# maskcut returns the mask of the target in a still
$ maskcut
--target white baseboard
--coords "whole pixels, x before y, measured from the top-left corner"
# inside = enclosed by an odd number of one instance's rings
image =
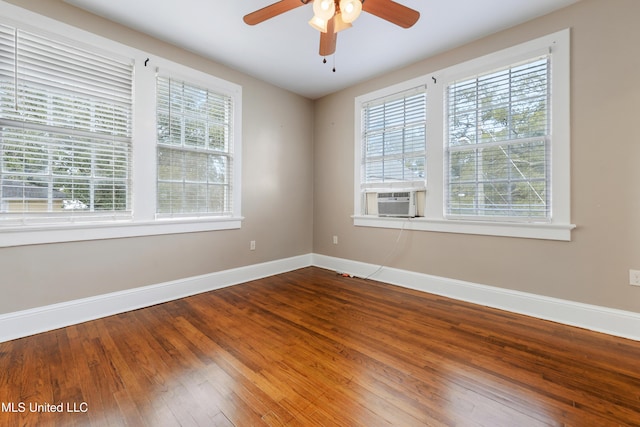
[[[269,276],[306,267],[311,265],[312,254],[300,256],[242,267],[189,278],[81,299],[0,315],[0,342],[6,341],[88,321],[153,305]]]
[[[359,277],[369,277],[374,280],[477,304],[565,324],[634,340],[640,341],[640,313],[626,311],[543,296],[425,274],[385,267],[381,268],[377,265],[314,254],[312,262],[315,266],[350,274]]]
[[[331,270],[348,273],[358,277],[367,277],[382,282],[539,318],[634,340],[640,341],[640,313],[619,310],[462,281],[392,268],[316,254],[308,254],[295,257],[242,267],[184,279],[41,307],[0,315],[0,342],[6,341],[153,305],[294,270],[312,265]]]

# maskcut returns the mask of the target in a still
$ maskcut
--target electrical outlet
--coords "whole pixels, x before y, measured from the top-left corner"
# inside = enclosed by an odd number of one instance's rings
[[[255,240],[251,240],[253,241],[250,241],[250,250],[253,251],[256,249],[256,244]]]
[[[333,237],[333,244],[336,245],[338,244],[338,237],[339,236],[335,235]]]
[[[630,285],[636,286],[640,286],[640,270],[631,270],[633,269],[629,270],[629,275]]]

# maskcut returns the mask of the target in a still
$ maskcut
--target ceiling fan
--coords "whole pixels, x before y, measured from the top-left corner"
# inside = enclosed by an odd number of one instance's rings
[[[314,16],[309,22],[311,26],[321,32],[319,54],[324,57],[335,53],[338,32],[351,27],[353,22],[360,14],[362,10],[404,28],[409,28],[415,24],[420,16],[419,12],[391,0],[281,0],[244,16],[243,21],[249,25],[255,25],[286,12],[312,2],[313,6]]]

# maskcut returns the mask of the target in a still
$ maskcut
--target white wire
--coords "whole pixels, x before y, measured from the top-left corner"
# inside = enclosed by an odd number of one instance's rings
[[[391,257],[395,252],[397,248],[404,230],[406,224],[409,220],[402,221],[402,226],[399,232],[393,247],[386,256],[383,261],[375,271],[365,277],[364,276],[364,280],[368,280],[372,277],[380,272],[384,268]]]

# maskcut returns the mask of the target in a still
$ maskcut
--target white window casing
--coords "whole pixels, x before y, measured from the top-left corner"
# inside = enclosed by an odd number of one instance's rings
[[[355,107],[356,121],[355,132],[356,148],[354,202],[354,225],[366,226],[444,232],[558,240],[571,240],[571,230],[575,227],[570,220],[570,30],[567,29],[415,79],[356,98]],[[416,86],[416,82],[427,86],[427,139],[425,174],[426,193],[423,205],[417,208],[425,213],[420,217],[407,219],[385,218],[367,214],[361,193],[362,124],[360,120],[363,106],[368,100]],[[459,190],[449,176],[451,153],[464,152],[467,148],[450,144],[451,122],[448,115],[450,106],[448,94],[456,83],[474,84],[485,76],[497,77],[500,82],[515,81],[501,78],[500,70],[527,72],[527,64],[531,65],[533,76],[548,76],[548,119],[529,135],[513,131],[509,135],[517,135],[513,138],[505,136],[508,132],[485,132],[484,147],[490,147],[484,155],[457,155],[467,161],[475,160],[482,167],[482,158],[486,169],[493,160],[493,169],[487,169],[484,175],[475,168],[476,178],[467,181],[457,179],[469,187],[481,188],[485,183],[503,203],[509,193],[495,189],[512,187],[522,199],[523,191],[528,190],[532,203],[514,204],[508,209],[497,203],[490,206],[478,205],[478,201],[491,200],[491,197],[476,197],[475,204],[459,205],[467,208],[456,210],[449,193],[452,189]],[[528,162],[544,162],[544,172],[533,172],[533,168],[525,169],[517,165],[525,159],[512,155],[507,155],[508,147],[518,145],[542,147],[531,152],[540,156],[529,155]],[[521,107],[512,103],[511,112]],[[475,144],[470,150],[477,150],[481,144]],[[511,169],[511,175],[507,178],[505,169]],[[467,196],[463,190],[456,195]],[[465,178],[472,174],[467,170]],[[488,127],[488,121],[482,125]]]
[[[14,176],[23,178],[21,212],[9,212],[6,199],[0,207],[0,247],[32,244],[206,231],[239,228],[242,220],[240,203],[242,87],[185,66],[138,50],[5,3],[0,3],[1,26],[0,37],[0,76],[6,82],[27,78],[46,89],[49,69],[24,72],[20,62],[27,59],[29,55],[20,56],[16,66],[7,56],[11,54],[7,38],[17,28],[21,38],[33,45],[35,54],[47,56],[49,47],[37,47],[41,41],[51,40],[54,45],[72,52],[87,52],[91,68],[96,68],[102,57],[123,67],[133,67],[132,80],[119,77],[118,70],[110,71],[106,83],[100,83],[91,72],[84,72],[81,64],[70,66],[61,65],[53,71],[63,88],[75,86],[95,95],[93,105],[80,96],[68,96],[61,101],[50,95],[28,97],[28,113],[2,117],[0,126],[3,130],[5,151],[13,145],[13,161],[5,155],[0,161],[0,177],[6,183],[15,183]],[[156,76],[158,69],[167,76],[192,83],[222,95],[229,100],[226,156],[233,159],[233,165],[225,179],[228,197],[223,212],[186,212],[180,215],[161,215],[156,211],[157,173]],[[63,135],[71,126],[65,121],[69,111],[76,112],[79,124],[69,132],[81,141],[93,138],[97,148],[87,151],[79,142],[80,150],[68,150],[69,137]],[[39,157],[25,151],[32,150],[32,144],[24,144],[27,138],[34,138],[38,132],[51,137],[49,142],[41,143],[39,148],[46,147],[47,154]],[[115,109],[101,106],[103,98],[115,105],[129,105],[130,113],[113,114],[108,128],[104,118]],[[26,199],[29,194],[39,199],[47,197],[38,207],[48,212],[32,212]],[[29,113],[39,120],[43,110],[53,113],[30,125],[31,131],[21,124]],[[52,58],[35,57],[31,64],[50,64]],[[109,192],[101,191],[105,180],[112,184]],[[70,175],[87,175],[84,181]],[[2,97],[10,96],[5,84]],[[39,180],[35,189],[31,189],[34,178]],[[121,187],[129,191],[116,195]],[[54,113],[59,110],[64,112],[56,118]],[[126,101],[126,92],[132,98]]]

